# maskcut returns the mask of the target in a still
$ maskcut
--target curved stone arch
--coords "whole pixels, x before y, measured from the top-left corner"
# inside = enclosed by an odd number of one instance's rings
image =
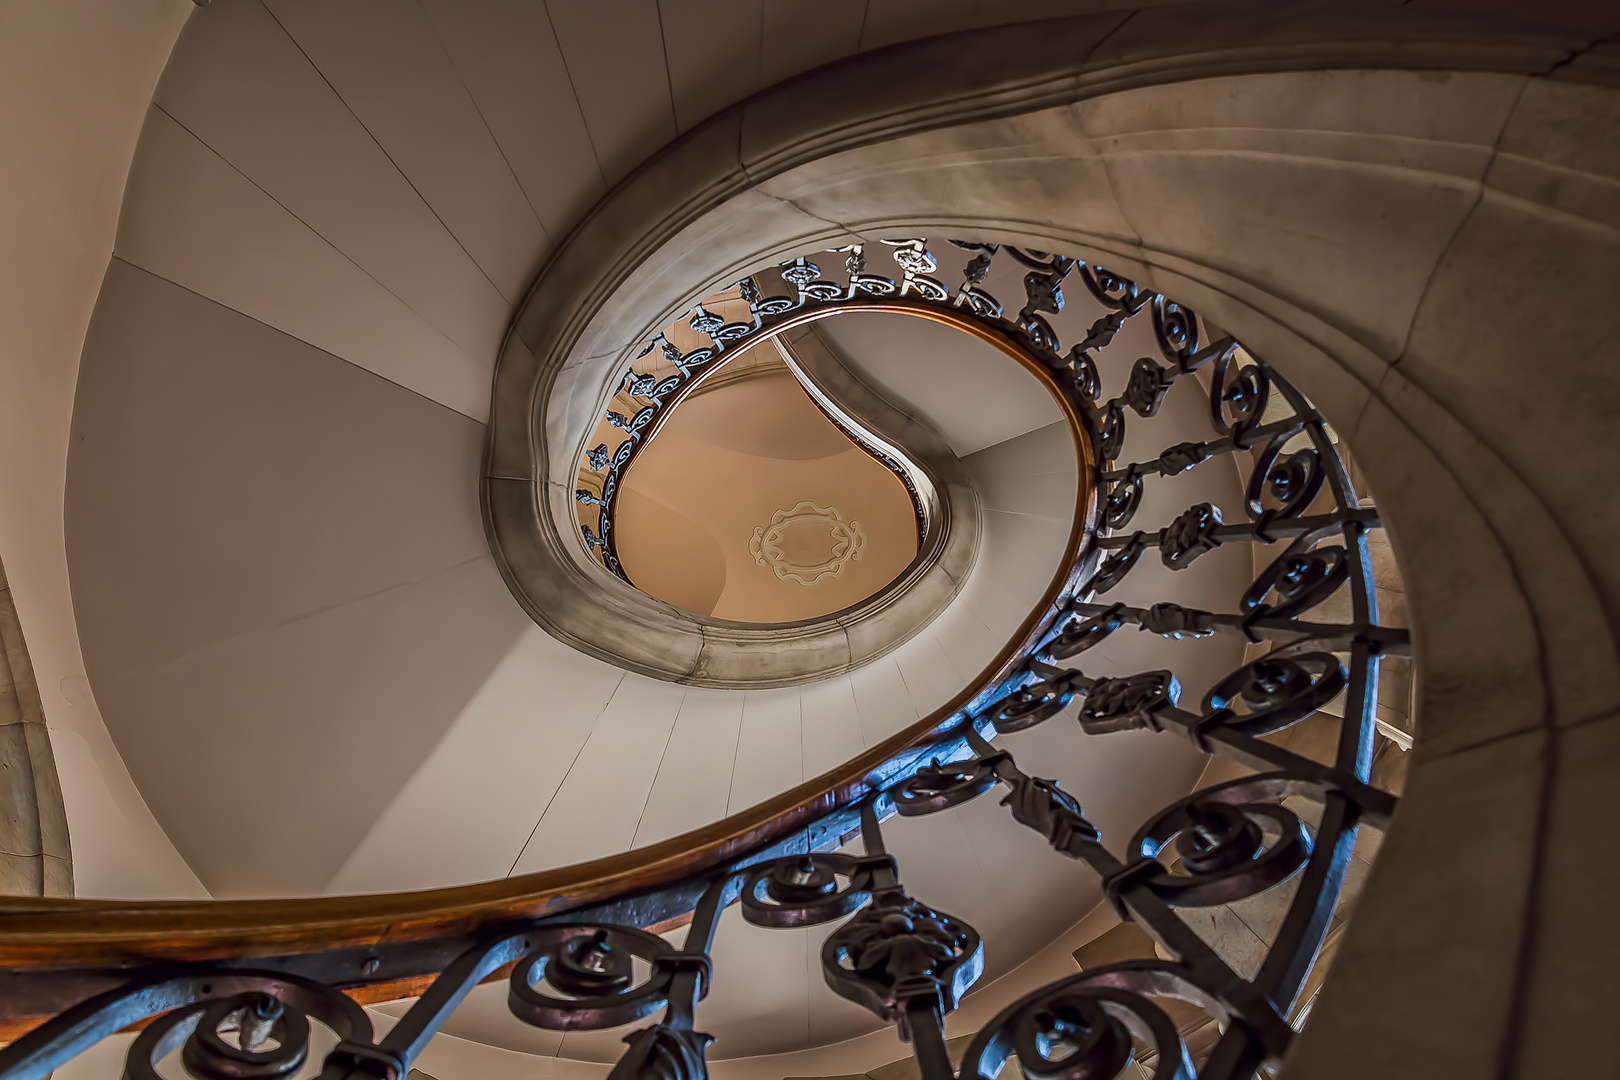
[[[860,603],[826,616],[778,626],[760,627],[687,612],[641,591],[603,569],[578,541],[569,502],[575,485],[571,474],[548,485],[549,498],[526,510],[522,501],[534,484],[506,485],[509,504],[490,502],[490,492],[504,490],[487,475],[484,482],[486,523],[496,558],[515,596],[543,628],[568,644],[623,668],[673,682],[723,689],[755,689],[803,684],[845,673],[890,653],[929,625],[962,590],[974,565],[981,537],[978,496],[964,466],[941,436],[925,422],[900,409],[850,371],[816,333],[813,322],[833,312],[824,310],[788,319],[749,340],[748,345],[774,344],[813,400],[854,440],[870,435],[902,455],[921,520],[927,522],[916,557],[897,578]],[[560,445],[575,444],[575,452],[553,455],[554,464],[577,461],[605,402],[593,412],[576,414],[584,425],[556,437]],[[1093,508],[1082,489],[1075,510],[1070,548],[1087,536]],[[1025,365],[1061,404],[1062,399],[1050,375],[1009,343],[1004,351]],[[924,315],[941,322],[964,321],[946,313],[913,312],[905,303],[861,304],[860,309]],[[1088,461],[1081,420],[1070,414],[1077,462]]]
[[[1056,244],[1116,267],[1187,303],[1287,372],[1350,442],[1391,523],[1410,595],[1423,682],[1419,746],[1402,811],[1293,1067],[1309,1076],[1525,1071],[1581,1046],[1583,1068],[1611,1069],[1615,1050],[1577,1036],[1620,997],[1609,955],[1618,934],[1585,877],[1616,800],[1605,778],[1620,752],[1620,669],[1613,640],[1620,579],[1604,559],[1617,511],[1571,470],[1545,467],[1545,443],[1579,447],[1587,474],[1611,475],[1617,452],[1602,423],[1618,411],[1612,339],[1594,340],[1589,320],[1620,268],[1620,168],[1592,145],[1620,127],[1620,94],[1544,77],[1573,53],[1557,42],[1437,33],[1393,66],[1373,48],[1333,43],[1331,32],[1280,20],[1260,44],[1207,51],[1199,62],[1159,63],[1137,26],[1137,55],[1090,57],[1043,83],[1020,56],[1022,80],[982,78],[957,102],[959,121],[842,99],[816,103],[810,90],[838,88],[826,73],[732,111],[692,134],[601,206],[538,283],[498,370],[489,477],[544,478],[546,458],[523,455],[536,397],[508,389],[590,379],[618,359],[608,342],[629,340],[716,283],[813,245],[930,229],[988,240]],[[1030,212],[1042,185],[985,178],[1015,149],[1028,161],[1036,144],[1060,170],[1089,162],[1094,184],[1052,173],[1045,214]],[[1527,379],[1522,358],[1561,348],[1595,359],[1576,404],[1561,383]],[[937,42],[842,66],[841,79],[880,78],[899,53],[923,65],[947,55]],[[1198,183],[1194,164],[1224,158],[1255,166],[1247,183]],[[1134,139],[1139,156],[1152,156],[1161,188],[1131,187],[1120,148]],[[973,74],[1014,69],[992,46],[1019,38],[1011,32],[975,52]],[[1245,205],[1241,243],[1196,227],[1227,219]],[[1558,433],[1503,421],[1514,412],[1561,417]],[[924,153],[937,184],[931,194],[904,180]],[[565,431],[568,415],[551,412],[545,428]],[[798,120],[786,134],[760,118]],[[1241,130],[1267,138],[1242,146]]]

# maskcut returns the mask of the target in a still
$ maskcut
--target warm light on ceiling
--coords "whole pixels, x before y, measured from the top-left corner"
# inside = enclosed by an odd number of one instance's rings
[[[742,353],[675,406],[627,470],[614,516],[619,557],[630,580],[643,591],[698,614],[753,624],[777,624],[821,617],[859,603],[896,579],[917,556],[919,541],[915,503],[897,476],[823,414],[767,341]]]

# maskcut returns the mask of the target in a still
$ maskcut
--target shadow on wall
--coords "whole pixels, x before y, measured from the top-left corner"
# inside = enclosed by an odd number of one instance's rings
[[[481,526],[475,485],[483,427],[466,417],[115,258],[83,351],[65,504],[68,556],[87,670],[110,732],[153,813],[215,897],[318,893],[529,624],[491,564]],[[262,827],[245,827],[243,807],[266,816]]]

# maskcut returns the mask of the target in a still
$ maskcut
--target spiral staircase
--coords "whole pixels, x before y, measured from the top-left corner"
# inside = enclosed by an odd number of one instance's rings
[[[8,808],[0,1074],[228,1077],[741,1077],[1252,1076],[1606,1075],[1616,1051],[1585,1033],[1620,1006],[1598,849],[1614,815],[1617,582],[1607,555],[1616,364],[1605,304],[1620,276],[1619,17],[1598,4],[1027,4],[562,3],[83,0],[0,11],[0,111],[18,149],[0,152],[5,472],[0,484]],[[739,623],[657,599],[615,560],[635,527],[614,500],[663,423],[768,349],[840,431],[902,479],[918,513],[917,556],[897,579],[846,609],[780,624]]]

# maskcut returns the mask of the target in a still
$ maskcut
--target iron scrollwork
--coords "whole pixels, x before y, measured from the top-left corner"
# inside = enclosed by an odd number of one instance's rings
[[[946,1080],[954,1075],[944,1043],[944,1017],[957,1008],[961,995],[978,979],[983,969],[983,944],[977,930],[961,920],[920,903],[905,892],[892,859],[887,861],[879,828],[876,799],[862,807],[862,836],[868,860],[873,860],[870,874],[871,902],[825,940],[820,956],[828,988],[895,1025],[902,1040],[912,1043],[926,1080]]]
[[[158,1016],[131,1046],[126,1075],[153,1080],[155,1062],[178,1049],[183,1069],[198,1080],[285,1080],[305,1065],[312,1019],[337,1034],[323,1080],[399,1080],[471,988],[510,964],[509,1008],[521,1021],[554,1030],[606,1028],[658,1018],[628,1035],[613,1080],[701,1080],[711,1037],[698,1029],[696,1011],[716,977],[709,955],[721,912],[733,902],[751,927],[792,928],[843,921],[826,939],[821,968],[830,988],[892,1024],[911,1042],[925,1080],[992,1080],[1015,1054],[1025,1075],[1044,1080],[1106,1080],[1136,1060],[1157,1080],[1191,1080],[1195,1060],[1161,1003],[1174,998],[1219,1021],[1223,1033],[1196,1072],[1204,1080],[1239,1080],[1281,1062],[1293,1037],[1289,1014],[1327,932],[1359,827],[1388,823],[1396,799],[1369,782],[1380,656],[1411,654],[1406,631],[1379,624],[1366,539],[1378,512],[1358,500],[1332,435],[1310,404],[1270,366],[1202,323],[1195,313],[1117,273],[1071,257],[989,243],[957,242],[970,257],[954,290],[924,239],[887,241],[897,274],[872,273],[863,244],[841,248],[845,278],[834,282],[810,256],[785,260],[772,276],[791,292],[767,295],[764,274],[737,284],[750,319],[732,322],[699,305],[686,321],[711,344],[684,352],[661,334],[651,342],[674,374],[626,373],[621,390],[642,405],[607,417],[625,441],[591,447],[583,458],[604,482],[579,491],[579,504],[601,512],[581,533],[615,569],[611,511],[618,484],[645,433],[684,384],[797,311],[879,297],[950,306],[1017,342],[1054,373],[1093,432],[1103,499],[1096,544],[1074,568],[1078,584],[1045,613],[1008,680],[982,691],[931,739],[876,770],[859,812],[863,855],[830,850],[850,826],[847,807],[812,825],[784,848],[759,849],[675,887],[693,918],[680,949],[638,925],[566,915],[503,927],[460,951],[386,1037],[375,1039],[364,1011],[327,982],[290,973],[216,965],[138,970],[125,985],[89,998],[0,1050],[2,1080],[39,1080],[99,1038]],[[1096,874],[1107,902],[1154,938],[1160,954],[1061,979],[1011,1004],[976,1033],[957,1071],[945,1050],[944,1023],[983,968],[984,943],[973,927],[908,895],[880,833],[880,811],[911,817],[955,809],[1000,787],[1011,818]],[[1010,750],[989,740],[1048,722],[1072,723],[1090,737],[1136,729],[1180,734],[1202,751],[1228,755],[1258,773],[1196,792],[1153,815],[1116,855],[1074,795],[1052,780],[1023,773]],[[1283,544],[1228,612],[1119,599],[1150,547],[1173,573],[1223,544]],[[1174,642],[1225,634],[1261,651],[1186,704],[1173,670],[1086,672],[1104,644],[1130,628]],[[1297,883],[1259,971],[1244,978],[1176,913],[1251,897],[1287,882]],[[1226,510],[1202,502],[1154,528],[1137,526],[1147,484],[1226,456],[1248,469],[1241,503]],[[1176,443],[1141,461],[1120,462],[1127,426],[1154,416],[1180,380],[1206,371],[1210,438]],[[1097,353],[1142,313],[1149,313],[1161,357],[1138,359],[1119,394],[1105,398]],[[1342,722],[1330,760],[1307,759],[1273,738],[1337,700]],[[1076,281],[1103,309],[1066,353],[1058,336],[1066,284]],[[1025,302],[1011,319],[986,285],[995,258],[1013,259],[1024,271]],[[1328,600],[1348,595],[1349,619],[1324,621]],[[1308,825],[1295,800],[1313,805]]]

